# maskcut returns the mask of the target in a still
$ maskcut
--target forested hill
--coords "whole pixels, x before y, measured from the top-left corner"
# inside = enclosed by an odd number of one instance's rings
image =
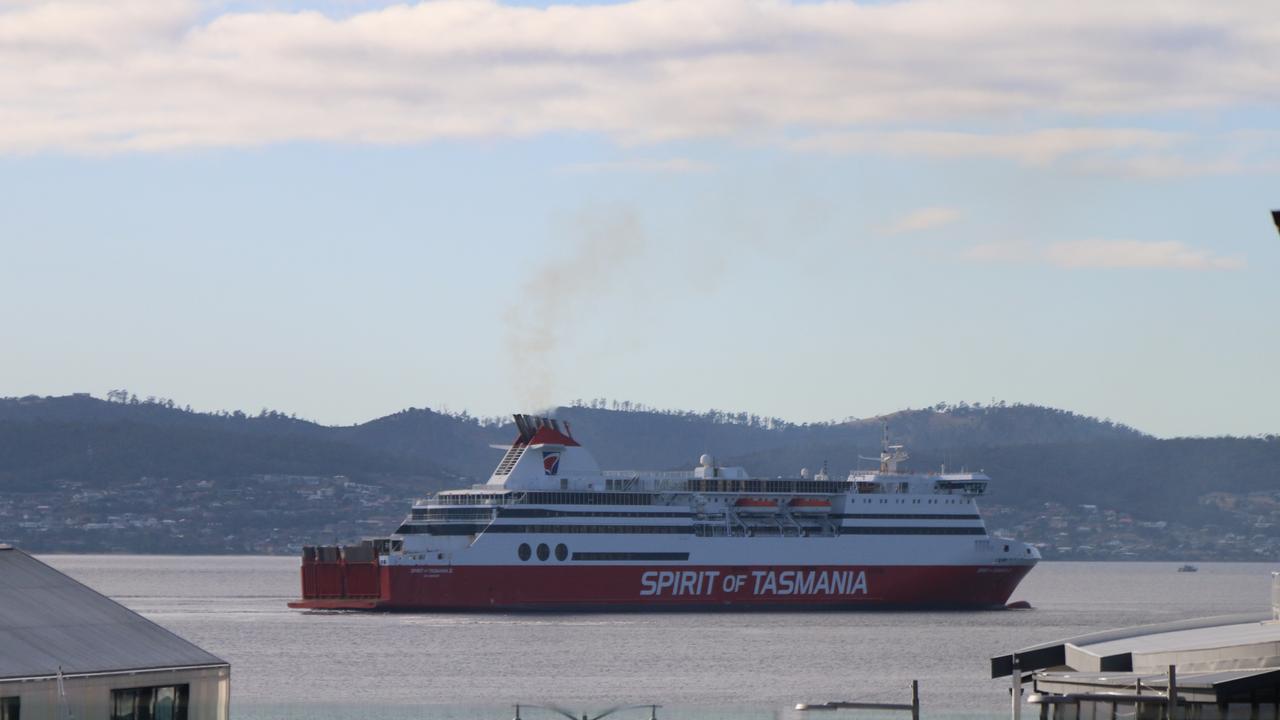
[[[853,468],[858,454],[877,456],[886,424],[893,440],[914,449],[1005,446],[1060,442],[1081,442],[1144,437],[1138,430],[1056,409],[1026,405],[946,406],[903,411],[880,417],[801,425],[742,413],[703,413],[603,408],[598,401],[595,408],[582,405],[557,409],[556,416],[570,420],[579,439],[593,451],[603,466],[614,468],[691,468],[700,454],[709,452],[722,460],[752,458],[749,470],[765,475],[794,474],[802,467],[813,467],[828,459],[833,472]]]
[[[509,442],[516,432],[508,419],[482,419],[415,408],[352,426],[325,426],[273,412],[200,413],[178,408],[172,401],[128,397],[112,401],[76,396],[0,398],[0,482],[25,484],[69,476],[95,485],[139,476],[216,477],[264,473],[368,475],[409,474],[445,482],[484,481],[501,453],[489,446]],[[745,413],[660,411],[598,401],[555,410],[606,469],[666,469],[692,467],[701,453],[752,460],[752,471],[792,475],[802,467],[829,460],[834,471],[854,467],[858,454],[873,455],[879,450],[883,426],[888,425],[894,442],[906,443],[914,452],[940,448],[957,449],[955,463],[982,463],[982,452],[963,453],[958,449],[1144,439],[1135,429],[1054,409],[1027,405],[945,406],[901,412],[878,418],[801,425]]]
[[[840,477],[878,452],[884,427],[912,453],[911,469],[983,469],[994,478],[990,503],[1039,513],[1046,503],[1114,508],[1134,518],[1189,523],[1253,523],[1268,532],[1265,518],[1241,519],[1238,507],[1259,515],[1247,496],[1280,492],[1280,438],[1156,439],[1127,426],[1051,408],[1016,404],[937,406],[871,418],[804,424],[740,413],[659,411],[620,403],[593,401],[555,410],[606,469],[678,469],[694,467],[699,454],[711,452],[722,464],[740,464],[761,476],[794,475],[804,466],[815,470],[825,462],[833,476]],[[383,489],[384,499],[348,498],[367,507],[397,503],[439,488],[483,482],[502,453],[489,445],[508,443],[516,432],[510,422],[414,408],[353,426],[326,426],[274,412],[197,413],[162,399],[140,400],[120,390],[106,400],[85,396],[0,398],[0,542],[4,539],[6,493],[57,493],[59,488],[107,493],[142,482],[157,496],[197,483],[235,494],[265,477],[332,478]],[[1213,494],[1241,495],[1240,502]],[[220,506],[236,502],[219,496]]]

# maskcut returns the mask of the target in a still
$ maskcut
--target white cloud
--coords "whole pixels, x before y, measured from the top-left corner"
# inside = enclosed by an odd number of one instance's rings
[[[953,223],[960,219],[962,213],[957,209],[945,207],[926,207],[911,212],[884,228],[885,234],[901,234],[936,229]]]
[[[1187,140],[1187,136],[1176,133],[1137,128],[1044,128],[1026,132],[934,132],[912,131],[878,132],[836,132],[822,133],[790,142],[793,149],[811,152],[853,152],[857,154],[910,155],[950,159],[981,158],[999,158],[1034,167],[1042,167],[1069,158],[1075,169],[1102,170],[1109,167],[1113,170],[1130,170],[1129,164],[1136,159],[1133,153],[1165,149]]]
[[[1257,157],[1245,159],[1229,155],[1215,158],[1198,158],[1167,154],[1153,154],[1125,157],[1095,157],[1083,158],[1073,164],[1073,169],[1082,172],[1102,175],[1121,176],[1154,179],[1269,173],[1280,171],[1280,162]]]
[[[1237,131],[1204,135],[1139,128],[1057,128],[1015,132],[897,131],[836,131],[815,133],[788,141],[792,149],[812,153],[882,154],[951,159],[996,158],[1039,167],[1060,164],[1074,173],[1158,179],[1213,175],[1272,173],[1280,171],[1280,134],[1267,131]]]
[[[662,159],[644,158],[592,163],[581,163],[566,165],[560,168],[562,172],[578,174],[617,173],[665,173],[680,174],[706,172],[712,169],[711,165],[686,158],[664,158]]]
[[[881,138],[899,151],[959,156],[994,155],[1040,164],[1078,152],[1114,147],[1167,148],[1172,134],[1133,129],[1052,129],[1026,133],[895,133],[892,128],[962,123],[967,127],[999,127],[1013,117],[1093,117],[1101,126],[1142,113],[1275,105],[1280,96],[1273,69],[1280,66],[1280,5],[1267,0],[1207,4],[1197,0],[1119,3],[1092,0],[1056,5],[1009,0],[796,3],[774,0],[639,0],[618,4],[533,8],[501,5],[487,0],[447,0],[383,7],[341,2],[344,12],[328,14],[245,9],[247,2],[202,4],[196,0],[34,0],[0,5],[0,152],[59,150],[91,152],[308,140],[389,143],[586,131],[629,142],[709,135],[814,134],[809,149],[844,142],[870,149]],[[846,133],[862,127],[878,127],[884,136]]]
[[[1036,251],[1028,242],[990,242],[977,244],[966,249],[960,255],[965,259],[979,262],[992,263],[1017,262],[1031,261],[1036,258]]]
[[[1164,148],[1178,142],[1182,136],[1174,133],[1133,128],[1111,129],[1077,128],[1054,128],[1016,133],[984,133],[931,131],[843,132],[818,134],[793,141],[792,148],[808,151],[905,154],[947,158],[996,157],[1013,160],[1030,165],[1044,165],[1055,161],[1064,156],[1095,151],[1131,150],[1137,148]]]
[[[1220,255],[1207,250],[1194,248],[1177,241],[1154,241],[1088,239],[1072,241],[1062,241],[1039,247],[1025,241],[999,241],[977,244],[966,249],[960,254],[963,259],[985,263],[1043,263],[1066,269],[1133,269],[1236,270],[1245,267],[1244,259],[1237,257]]]
[[[1242,258],[1217,255],[1209,251],[1190,247],[1180,242],[1172,241],[1150,241],[1090,239],[1086,240],[1059,242],[1049,245],[1044,252],[1044,258],[1053,265],[1066,268],[1170,268],[1194,270],[1235,270],[1245,267]]]

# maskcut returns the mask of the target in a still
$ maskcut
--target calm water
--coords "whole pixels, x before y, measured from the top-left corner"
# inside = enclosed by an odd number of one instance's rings
[[[1007,684],[989,679],[988,657],[1035,643],[1107,628],[1208,615],[1268,610],[1271,564],[1201,564],[1198,574],[1176,573],[1174,563],[1042,563],[1013,596],[1030,601],[1036,610],[1008,612],[593,615],[418,615],[306,613],[284,607],[297,593],[297,559],[267,557],[46,556],[44,560],[232,663],[232,715],[235,720],[410,718],[511,720],[513,702],[555,704],[582,712],[635,703],[660,703],[659,718],[692,720],[791,718],[795,702],[852,699],[907,702],[910,679],[919,679],[925,717],[1007,717]],[[632,710],[612,716],[623,720],[648,718],[647,711]],[[525,710],[528,720],[559,717],[544,711]]]

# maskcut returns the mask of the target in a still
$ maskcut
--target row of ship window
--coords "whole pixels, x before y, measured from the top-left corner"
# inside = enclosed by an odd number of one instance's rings
[[[564,525],[538,524],[534,525],[512,524],[496,524],[454,523],[455,524],[402,525],[395,533],[400,534],[471,535],[483,532],[496,533],[562,533],[566,534],[577,533],[603,534],[618,533],[659,534],[686,534],[691,532],[691,525],[604,525],[570,524]]]
[[[986,535],[986,530],[981,527],[883,527],[843,526],[835,528],[823,527],[755,526],[745,527],[716,524],[695,526],[694,534],[699,537],[834,537],[846,535]]]
[[[609,533],[616,532],[681,533],[688,532],[686,525],[520,525],[503,524],[492,525],[493,515],[485,515],[475,519],[463,514],[439,516],[423,514],[415,509],[410,520],[424,521],[430,525],[407,523],[395,531],[405,537],[414,534],[478,534],[482,532],[513,533],[535,532],[542,533]],[[833,512],[821,516],[834,520],[979,520],[979,515],[930,514],[926,512]],[[557,511],[548,511],[550,516],[592,516],[596,518],[634,518],[638,516],[651,516],[655,518],[693,518],[691,512],[654,512],[650,514],[637,514],[633,512],[591,512],[587,514],[576,514],[570,511],[565,515],[557,515]],[[634,528],[660,528],[646,530]],[[436,530],[430,528],[449,528]]]
[[[524,504],[545,505],[559,504],[572,505],[652,505],[653,495],[649,493],[585,492],[547,492],[531,491],[522,493]]]
[[[620,518],[685,518],[694,517],[696,513],[689,511],[624,511],[610,510],[590,511],[568,510],[545,508],[505,507],[497,509],[497,516],[503,518],[597,517]],[[475,521],[486,522],[494,518],[493,510],[470,508],[416,508],[411,511],[411,520],[432,521]],[[976,519],[978,515],[949,513],[908,515],[883,513],[879,514],[849,514],[821,512],[823,516],[839,518],[936,519],[940,520],[963,519]],[[911,504],[931,504],[935,501],[913,500]],[[888,503],[887,499],[879,503]],[[799,508],[801,512],[807,509]]]
[[[654,494],[646,492],[558,492],[528,491],[505,493],[469,493],[454,495],[442,494],[435,497],[434,502],[445,505],[509,504],[610,505],[653,505]],[[713,480],[690,480],[685,490],[689,492],[716,492],[809,493],[844,494],[852,483],[831,481]],[[970,501],[957,499],[930,499],[929,503],[959,504]],[[884,494],[886,493],[859,489],[858,494]],[[906,492],[906,488],[897,488],[899,493]],[[861,483],[865,485],[882,485],[878,483]]]
[[[972,504],[972,500],[956,500],[924,499],[912,499],[910,504]],[[862,503],[872,503],[887,504],[891,501],[886,498],[877,499],[863,498]],[[896,499],[894,502],[898,504],[903,504],[907,502],[905,499]]]
[[[577,561],[687,561],[690,557],[688,552],[642,552],[607,551],[603,552],[572,552],[572,560]],[[528,562],[535,553],[539,561],[548,561],[553,551],[546,543],[537,544],[536,551],[527,543],[521,543],[517,549],[517,555],[521,561]],[[570,558],[570,554],[566,544],[560,542],[554,549],[555,558],[562,562]]]
[[[688,525],[671,526],[649,525],[531,525],[496,524],[487,525],[459,523],[422,525],[406,524],[397,529],[396,534],[467,535],[476,535],[484,533],[527,534],[543,533],[568,534],[695,534],[700,526]],[[895,526],[841,526],[838,531],[842,535],[986,535],[985,527],[980,526]]]
[[[693,479],[687,481],[686,490],[696,492],[755,492],[778,493],[815,493],[840,494],[848,491],[853,483],[844,481],[792,480],[749,480],[727,479]]]
[[[543,508],[503,507],[498,509],[498,517],[509,518],[584,517],[681,518],[693,517],[693,512],[607,511],[588,511],[562,510]],[[489,509],[455,508],[416,508],[411,511],[411,519],[431,521],[460,521],[473,520],[484,521],[493,518],[493,511]]]

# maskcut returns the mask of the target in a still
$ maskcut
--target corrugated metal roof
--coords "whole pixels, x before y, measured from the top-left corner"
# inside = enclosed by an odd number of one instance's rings
[[[992,677],[1003,677],[1012,673],[1012,658],[1018,657],[1020,671],[1025,672],[1067,665],[1078,671],[1130,671],[1134,669],[1134,657],[1208,648],[1242,647],[1247,644],[1280,643],[1280,624],[1267,622],[1272,615],[1252,613],[1185,620],[1103,631],[1042,644],[1019,650],[1015,654],[991,657]],[[1260,666],[1273,666],[1274,662],[1260,662]],[[1238,665],[1236,667],[1252,667],[1256,665]]]
[[[1280,642],[1280,623],[1252,621],[1243,623],[1231,622],[1210,626],[1151,633],[1127,638],[1090,644],[1072,643],[1096,655],[1107,655],[1120,652],[1142,653],[1165,652],[1206,648],[1217,648],[1265,642]]]
[[[0,679],[54,675],[60,667],[67,674],[227,664],[219,658],[19,550],[0,546]]]
[[[1144,688],[1164,690],[1168,688],[1168,675],[1156,673],[1089,673],[1067,672],[1046,672],[1036,675],[1037,681],[1069,682],[1123,688],[1134,688],[1139,680]],[[1280,670],[1273,668],[1255,668],[1204,672],[1178,673],[1176,682],[1178,689],[1199,688],[1211,688],[1215,686],[1251,679],[1263,679],[1272,681],[1280,679]]]
[[[1176,684],[1180,698],[1194,702],[1246,702],[1259,700],[1259,693],[1264,693],[1262,697],[1274,697],[1274,692],[1280,685],[1280,670],[1273,668],[1255,668],[1204,672],[1178,673]],[[1168,690],[1168,676],[1164,674],[1142,673],[1102,673],[1042,672],[1035,675],[1035,686],[1038,691],[1060,694],[1088,692],[1134,692],[1140,683],[1144,691],[1156,697]]]

